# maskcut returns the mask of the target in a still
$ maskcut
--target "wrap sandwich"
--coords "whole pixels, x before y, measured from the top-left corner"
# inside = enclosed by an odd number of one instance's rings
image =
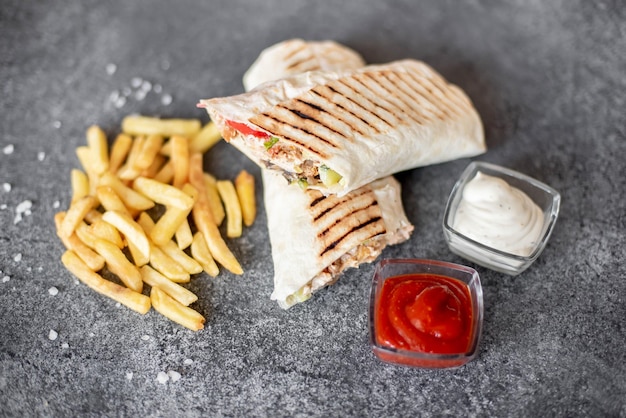
[[[286,180],[330,194],[343,195],[375,180],[400,171],[482,153],[486,150],[481,120],[471,102],[461,89],[447,82],[429,66],[416,60],[403,60],[387,64],[333,72],[312,71],[264,83],[248,93],[227,97],[202,100],[198,106],[206,109],[225,139],[262,167],[282,173]]]
[[[256,86],[265,82],[280,79],[291,75],[303,73],[309,71],[332,71],[354,69],[365,66],[365,62],[357,52],[334,41],[305,41],[301,39],[290,39],[271,46],[262,51],[260,55],[244,75],[243,82],[246,91],[252,90]]]
[[[310,188],[304,191],[296,185],[286,185],[285,179],[278,173],[268,170],[262,170],[265,202],[274,269],[274,290],[271,296],[283,309],[308,299],[312,293],[335,282],[341,273],[350,267],[357,267],[361,264],[375,260],[386,246],[400,243],[408,239],[413,229],[404,212],[401,200],[400,184],[391,176],[380,179],[340,197],[336,195],[324,195],[319,191]]]

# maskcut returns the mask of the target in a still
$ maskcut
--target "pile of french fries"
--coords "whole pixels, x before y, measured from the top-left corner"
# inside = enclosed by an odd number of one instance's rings
[[[141,116],[127,116],[122,123],[122,133],[117,136],[110,148],[105,133],[97,126],[91,126],[86,133],[87,145],[78,147],[76,153],[83,169],[71,170],[72,201],[68,209],[55,215],[57,234],[67,249],[61,259],[66,268],[92,289],[142,314],[147,313],[151,307],[166,317],[194,331],[204,328],[205,318],[189,306],[198,299],[196,295],[181,285],[190,281],[191,276],[204,272],[213,277],[219,274],[218,263],[234,274],[243,274],[242,267],[224,241],[219,228],[226,218],[226,236],[233,239],[242,235],[242,225],[251,226],[256,215],[254,177],[243,169],[234,181],[217,179],[203,170],[203,154],[221,139],[220,133],[211,121],[202,128],[200,121],[183,119],[160,119]],[[118,277],[120,284],[104,278],[104,270]],[[144,294],[144,283],[150,286],[149,296]]]

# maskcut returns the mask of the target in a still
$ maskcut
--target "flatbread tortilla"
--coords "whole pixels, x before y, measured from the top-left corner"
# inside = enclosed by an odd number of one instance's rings
[[[470,100],[461,89],[449,83],[429,66],[417,60],[404,60],[386,64],[336,72],[313,71],[262,84],[250,92],[235,96],[202,100],[199,105],[207,110],[225,139],[261,166],[281,173],[290,181],[297,181],[323,193],[344,195],[377,179],[405,170],[483,153],[486,149],[482,123]]]
[[[360,68],[366,65],[361,56],[352,49],[333,41],[305,41],[301,39],[290,39],[271,46],[262,51],[260,55],[244,75],[243,80],[244,88],[248,91],[263,83],[310,71],[334,71]]]

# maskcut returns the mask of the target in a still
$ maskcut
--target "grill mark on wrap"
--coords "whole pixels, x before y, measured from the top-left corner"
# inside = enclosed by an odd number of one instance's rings
[[[312,106],[319,108],[328,113],[329,117],[333,117],[343,122],[352,130],[361,135],[366,135],[367,131],[363,129],[363,125],[368,126],[366,122],[361,119],[349,110],[334,102],[324,95],[319,92],[316,88],[314,88],[305,94],[306,97],[302,97],[301,100]]]
[[[431,119],[423,113],[421,107],[404,99],[401,91],[390,90],[384,83],[385,79],[382,75],[379,77],[375,77],[371,74],[365,73],[355,75],[354,81],[373,90],[389,107],[389,111],[393,113],[392,109],[402,114],[402,119],[406,121],[410,120],[420,125]]]
[[[362,94],[355,90],[343,79],[337,79],[330,88],[335,88],[338,93],[341,94],[364,111],[364,116],[371,115],[367,120],[369,125],[374,128],[380,133],[380,129],[376,126],[376,122],[381,122],[389,127],[393,127],[397,121],[393,114],[386,114],[388,112],[376,103],[372,102],[370,98],[371,94],[366,93]]]
[[[430,101],[439,109],[450,118],[455,118],[455,115],[462,116],[463,112],[459,110],[455,104],[446,96],[445,91],[449,89],[444,84],[444,90],[434,82],[437,80],[432,76],[423,75],[420,77],[414,73],[408,73],[401,79],[412,87],[411,91],[419,92],[425,97],[430,97]],[[423,93],[425,89],[427,93]]]
[[[349,126],[345,126],[343,122],[334,117],[319,107],[312,105],[301,99],[296,98],[287,105],[285,107],[299,116],[304,119],[308,119],[316,123],[320,126],[330,131],[342,138],[335,138],[338,140],[345,139],[346,135],[339,129],[343,128],[349,130]],[[338,126],[335,124],[340,124],[344,126]]]
[[[347,239],[352,235],[369,226],[369,225],[377,223],[383,219],[379,215],[378,217],[372,218],[354,227],[341,237],[329,244],[320,254],[321,257],[332,250],[343,241]],[[369,239],[381,234],[386,233],[384,226],[382,229],[376,230],[367,235],[362,241]]]
[[[366,240],[387,232],[386,231],[381,209],[378,204],[375,193],[367,186],[341,197],[334,195],[323,196],[320,191],[312,190],[305,191],[310,198],[309,209],[313,218],[313,225],[319,231],[317,237],[323,245],[318,257],[328,256],[333,257],[332,251],[343,243],[353,240],[356,246]],[[336,254],[337,258],[343,254]]]
[[[374,86],[376,82],[375,78],[371,78],[372,82],[367,84],[360,83],[357,79],[358,74],[356,74],[351,77],[347,77],[339,81],[357,95],[355,97],[361,97],[371,104],[370,112],[374,114],[384,121],[390,126],[395,126],[402,122],[403,118],[399,118],[393,110],[393,105],[390,109],[389,103],[383,96],[377,95],[374,91]]]
[[[333,83],[327,83],[329,84],[319,86],[315,88],[317,94],[334,103],[356,118],[366,128],[362,131],[367,135],[367,130],[373,130],[377,133],[380,133],[380,130],[368,120],[367,116],[368,112],[357,103],[342,94],[331,85]],[[351,107],[355,108],[354,110],[349,108]],[[361,109],[361,113],[357,111]]]
[[[435,97],[429,89],[422,83],[423,79],[413,79],[411,78],[409,82],[398,74],[394,73],[389,73],[386,78],[391,84],[401,91],[405,93],[407,97],[416,102],[418,106],[423,107],[426,105],[432,112],[433,116],[440,120],[444,120],[451,117],[450,113],[441,99]]]

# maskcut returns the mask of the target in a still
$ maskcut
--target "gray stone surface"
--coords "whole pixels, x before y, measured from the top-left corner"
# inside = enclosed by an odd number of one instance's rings
[[[620,1],[359,1],[355,0],[311,1],[84,1],[44,2],[5,0],[0,6],[0,183],[10,183],[10,192],[0,188],[0,279],[0,312],[0,416],[405,416],[410,415],[493,416],[626,416],[626,198],[626,116],[626,10]],[[69,169],[79,166],[73,150],[84,143],[85,128],[95,122],[114,135],[124,114],[135,113],[173,117],[207,117],[194,106],[199,98],[240,93],[242,73],[265,46],[291,37],[334,39],[359,50],[370,63],[409,57],[425,60],[467,91],[483,117],[490,151],[477,159],[512,167],[551,185],[562,193],[562,212],[546,251],[528,271],[514,278],[478,267],[484,288],[485,310],[484,332],[479,356],[465,367],[451,371],[417,370],[382,364],[368,348],[367,309],[372,264],[347,273],[337,284],[286,313],[270,301],[272,269],[263,207],[254,226],[230,244],[247,272],[242,276],[196,277],[188,286],[201,297],[195,307],[208,318],[206,330],[193,334],[150,311],[144,318],[79,285],[59,262],[63,249],[53,230],[53,213],[69,206]],[[440,224],[448,193],[469,159],[399,173],[407,213],[417,229],[409,242],[385,251],[384,257],[419,257],[464,262],[446,249]],[[206,168],[227,179],[244,167],[259,176],[257,168],[226,144],[220,144],[206,156]],[[119,109],[110,96],[130,86],[134,76],[162,86],[162,93],[151,92],[142,100],[132,97]],[[32,201],[31,214],[14,224],[16,207],[25,200]],[[182,378],[162,384],[156,380],[159,372],[179,372]],[[168,106],[160,101],[167,93],[174,99]],[[107,64],[116,64],[115,74],[107,74]],[[57,340],[49,340],[50,329],[58,332]],[[54,286],[60,291],[54,297],[47,290]],[[13,153],[3,152],[12,143]]]

